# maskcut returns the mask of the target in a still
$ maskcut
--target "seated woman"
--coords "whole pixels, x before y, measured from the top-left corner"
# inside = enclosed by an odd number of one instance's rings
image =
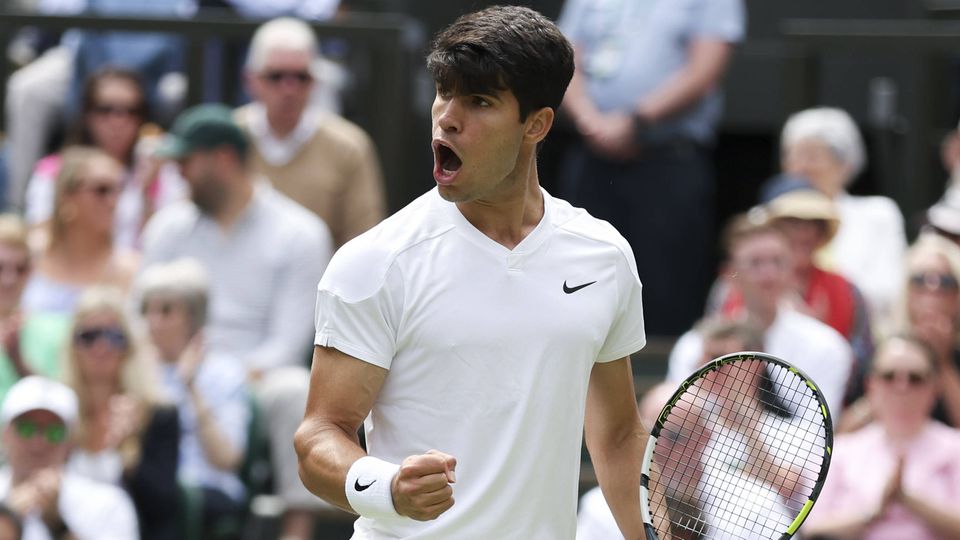
[[[12,385],[19,379],[28,375],[35,374],[57,379],[60,374],[59,357],[67,334],[69,318],[61,315],[25,312],[21,307],[22,295],[31,272],[31,255],[27,241],[27,229],[20,218],[12,214],[1,214],[0,219],[0,402]]]
[[[866,395],[874,411],[875,421],[859,431],[838,436],[835,441],[830,470],[819,499],[802,528],[806,538],[822,537],[834,539],[894,539],[929,540],[957,538],[960,525],[960,432],[931,419],[930,414],[938,397],[940,365],[933,350],[924,342],[912,336],[902,335],[890,338],[880,346],[867,380]]]
[[[108,284],[127,290],[136,270],[138,259],[135,253],[117,248],[113,240],[113,224],[121,182],[122,168],[118,162],[102,151],[89,147],[72,147],[63,152],[63,163],[56,181],[54,213],[48,225],[49,235],[47,244],[40,247],[34,271],[24,293],[23,306],[28,312],[70,314],[83,288],[95,284]]]
[[[121,165],[121,172],[116,213],[114,217],[114,238],[116,245],[128,249],[138,249],[140,233],[145,222],[154,211],[167,203],[184,197],[187,189],[173,166],[166,166],[150,155],[150,143],[157,138],[148,134],[149,111],[141,78],[136,72],[120,68],[106,67],[92,74],[84,86],[81,107],[77,125],[73,126],[67,138],[68,145],[87,145],[100,149]],[[53,218],[56,179],[63,165],[63,155],[53,154],[38,161],[27,185],[24,216],[40,238],[46,234],[43,225]]]
[[[146,321],[157,358],[162,385],[179,409],[181,424],[178,475],[180,481],[188,486],[200,489],[202,497],[203,523],[211,526],[221,517],[241,514],[244,508],[244,487],[237,474],[247,447],[247,434],[251,415],[250,400],[246,386],[246,372],[238,361],[228,356],[212,353],[204,348],[202,331],[206,318],[208,299],[208,283],[202,266],[194,260],[182,259],[148,267],[138,280],[137,289],[141,311]]]
[[[834,238],[818,254],[822,267],[839,273],[856,285],[866,298],[873,323],[879,331],[889,330],[892,313],[901,283],[902,269],[901,262],[907,245],[903,216],[895,202],[884,196],[853,196],[846,190],[865,166],[866,154],[858,127],[849,114],[840,109],[821,107],[801,111],[792,115],[784,125],[781,136],[782,172],[804,179],[836,203],[841,224]]]
[[[153,367],[139,349],[126,316],[124,296],[115,288],[101,286],[88,288],[80,297],[72,323],[72,339],[66,355],[65,380],[77,393],[80,412],[75,432],[75,446],[68,463],[68,470],[87,477],[123,486],[128,490],[137,510],[142,539],[177,538],[176,526],[177,494],[176,478],[179,442],[179,425],[176,408],[162,403]]]
[[[954,427],[960,426],[960,247],[944,237],[933,233],[922,233],[909,249],[906,258],[906,278],[904,286],[905,291],[896,313],[895,323],[904,332],[919,336],[935,351],[941,388],[932,413],[934,419]],[[854,431],[873,419],[872,400],[860,399],[848,408],[848,414],[842,416],[838,431]]]

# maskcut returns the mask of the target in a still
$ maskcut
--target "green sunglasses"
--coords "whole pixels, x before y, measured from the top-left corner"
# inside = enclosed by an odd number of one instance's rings
[[[34,438],[38,433],[42,433],[47,442],[53,444],[58,444],[64,442],[67,436],[67,427],[63,424],[51,424],[41,428],[35,421],[24,419],[14,421],[15,430],[19,437],[26,439]]]

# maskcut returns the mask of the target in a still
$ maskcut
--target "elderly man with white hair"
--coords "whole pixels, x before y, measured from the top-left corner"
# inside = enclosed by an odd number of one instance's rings
[[[8,459],[7,467],[0,471],[0,499],[23,519],[23,540],[45,540],[53,538],[74,538],[78,540],[134,540],[140,537],[135,510],[127,494],[117,486],[95,482],[65,471],[64,467],[70,448],[70,435],[78,414],[78,402],[75,393],[65,385],[39,376],[28,376],[17,382],[7,394],[0,409],[3,447]]]
[[[884,196],[852,196],[846,190],[864,167],[866,159],[864,145],[858,128],[850,116],[841,109],[822,107],[801,111],[791,116],[784,126],[781,137],[781,159],[784,172],[805,178],[817,189],[834,200],[840,219],[840,226],[835,238],[817,254],[822,267],[836,271],[851,281],[863,292],[877,328],[882,330],[889,325],[893,306],[899,294],[902,281],[903,259],[907,246],[902,213],[894,201]]]
[[[330,111],[328,106],[311,102],[311,96],[319,86],[329,82],[320,76],[324,65],[314,33],[305,22],[291,18],[278,18],[259,27],[252,40],[246,67],[246,82],[255,101],[236,110],[236,119],[248,134],[252,142],[250,163],[252,168],[270,179],[276,189],[315,213],[330,227],[336,248],[378,223],[386,215],[385,191],[376,151],[370,137],[358,126]]]

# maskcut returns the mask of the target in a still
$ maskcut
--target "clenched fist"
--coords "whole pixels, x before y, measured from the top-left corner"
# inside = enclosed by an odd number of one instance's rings
[[[392,493],[395,510],[400,514],[421,521],[434,520],[454,505],[453,490],[450,484],[456,482],[455,475],[456,460],[453,456],[434,450],[430,450],[424,454],[407,457],[402,463],[392,482]]]

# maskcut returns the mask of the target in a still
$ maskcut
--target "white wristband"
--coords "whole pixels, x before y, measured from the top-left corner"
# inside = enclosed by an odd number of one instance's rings
[[[390,518],[394,519],[402,517],[396,512],[393,502],[392,493],[392,481],[400,466],[371,456],[364,456],[353,463],[347,473],[345,487],[346,498],[355,512],[364,517],[377,520]]]

